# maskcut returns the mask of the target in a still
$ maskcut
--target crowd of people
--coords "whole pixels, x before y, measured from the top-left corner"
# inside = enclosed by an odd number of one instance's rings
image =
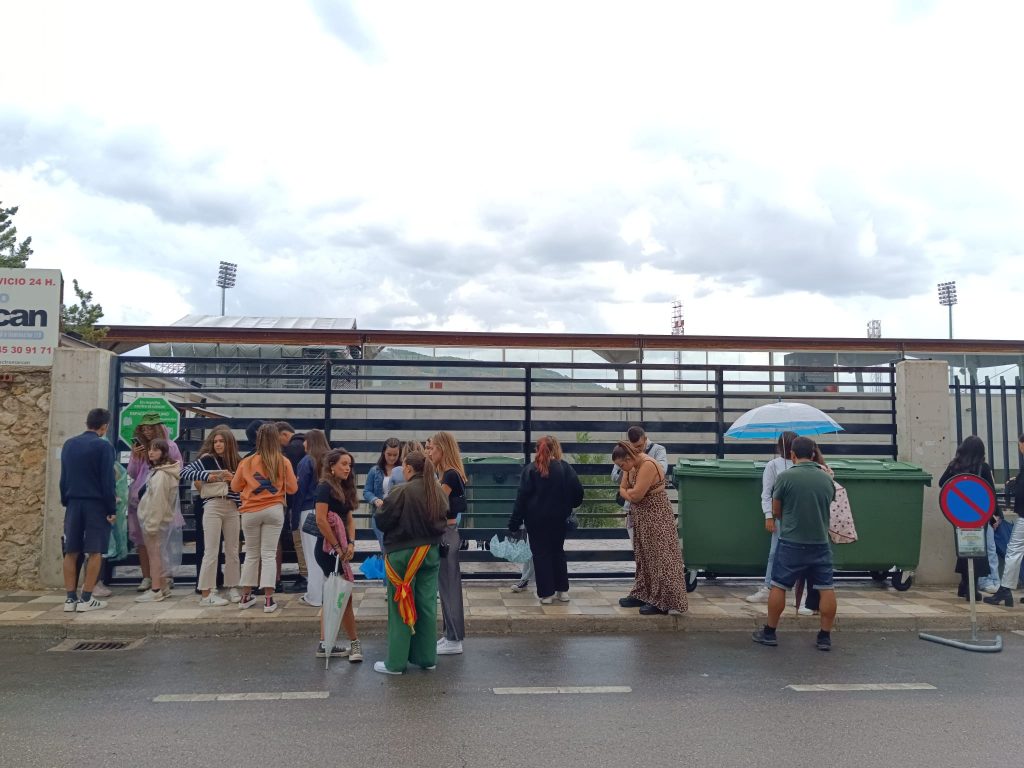
[[[107,435],[110,413],[99,408],[88,413],[85,433],[67,441],[62,451],[60,490],[65,515],[65,612],[87,612],[104,608],[103,561],[118,513],[118,481],[128,486],[122,497],[128,536],[138,551],[142,575],[137,602],[161,602],[172,592],[174,567],[180,562],[182,518],[178,495],[180,480],[190,485],[197,495],[197,547],[199,604],[207,608],[236,604],[242,611],[261,604],[266,614],[277,612],[283,550],[289,545],[296,551],[303,604],[320,608],[324,581],[335,571],[351,579],[356,535],[354,514],[360,505],[354,457],[316,428],[300,436],[287,422],[254,422],[245,430],[252,450],[243,456],[233,432],[225,425],[210,429],[195,460],[183,467],[180,452],[156,413],[144,416],[134,434],[126,479]],[[438,655],[461,655],[465,638],[459,524],[467,508],[467,477],[456,437],[442,430],[423,442],[387,438],[361,492],[384,560],[388,600],[388,654],[374,669],[387,674],[401,674],[409,664],[432,670]],[[820,615],[817,648],[829,651],[836,607],[830,542],[842,542],[836,530],[836,502],[851,517],[845,495],[814,440],[787,431],[778,438],[778,456],[764,468],[761,507],[770,541],[764,585],[747,600],[767,603],[768,621],[752,638],[761,645],[777,645],[776,631],[789,590],[796,590],[798,613]],[[635,425],[612,450],[613,473],[637,563],[633,589],[618,602],[645,615],[683,614],[688,609],[683,551],[667,490],[667,452]],[[553,435],[538,439],[532,461],[523,469],[507,525],[510,538],[527,537],[532,558],[512,591],[524,591],[533,578],[540,604],[571,600],[565,539],[584,497],[583,485]],[[986,602],[1011,606],[1024,554],[1024,526],[1018,526],[1010,539],[1001,583],[984,558],[978,558],[976,576],[996,578],[998,585]],[[959,474],[974,473],[995,487],[980,438],[970,437],[961,445],[939,483]],[[326,647],[322,633],[315,655],[363,660],[351,600],[341,620],[349,645]],[[958,562],[961,597],[979,586],[968,584],[964,561]],[[437,600],[441,604],[442,632],[434,642]],[[77,592],[83,555],[86,559],[81,595]],[[1015,495],[1016,510],[1021,511],[1022,488]]]

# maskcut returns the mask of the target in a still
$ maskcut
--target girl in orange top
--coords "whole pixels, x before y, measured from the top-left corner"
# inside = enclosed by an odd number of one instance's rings
[[[273,423],[265,423],[259,429],[256,440],[256,452],[240,462],[231,482],[231,490],[240,493],[241,526],[245,539],[246,555],[241,574],[242,597],[238,607],[242,609],[250,608],[258,602],[253,590],[259,584],[265,595],[264,613],[273,613],[278,607],[273,598],[277,547],[284,522],[286,496],[297,492],[298,486],[291,464],[281,451],[278,429]]]

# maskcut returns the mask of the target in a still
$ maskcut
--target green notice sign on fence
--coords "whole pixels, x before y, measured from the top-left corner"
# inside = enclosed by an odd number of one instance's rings
[[[145,416],[149,414],[158,414],[161,422],[167,429],[171,440],[176,440],[180,431],[180,413],[170,402],[163,398],[157,397],[139,397],[123,409],[121,413],[119,428],[119,436],[126,445],[130,446],[132,437]]]

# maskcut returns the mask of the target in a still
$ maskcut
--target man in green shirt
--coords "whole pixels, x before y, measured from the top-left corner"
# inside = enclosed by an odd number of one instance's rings
[[[767,623],[753,635],[753,640],[761,645],[777,646],[776,630],[785,606],[786,594],[801,578],[807,578],[809,585],[820,592],[820,628],[815,646],[824,652],[831,649],[831,632],[836,612],[832,558],[828,534],[831,504],[836,493],[832,479],[813,459],[816,447],[814,441],[806,437],[799,437],[793,440],[790,457],[795,465],[778,476],[772,494],[772,511],[780,526],[780,538],[772,571]]]

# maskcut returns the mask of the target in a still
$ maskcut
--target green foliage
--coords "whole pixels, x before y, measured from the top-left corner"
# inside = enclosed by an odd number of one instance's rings
[[[62,330],[66,333],[73,333],[88,342],[94,343],[104,339],[109,329],[97,325],[104,313],[101,305],[92,303],[93,292],[83,291],[76,278],[73,282],[73,288],[79,303],[69,305],[63,305],[61,309]]]
[[[17,230],[11,218],[19,211],[17,206],[4,209],[0,203],[0,268],[25,268],[27,261],[33,253],[31,246],[32,238],[28,237],[20,243],[17,242]]]
[[[602,474],[581,476],[581,480],[584,484],[584,502],[577,512],[580,528],[615,528],[623,525],[623,515],[621,507],[615,503],[618,486],[610,477],[610,467],[607,472]],[[604,455],[593,453],[580,453],[575,455],[575,464],[580,465],[608,465],[608,460]],[[589,432],[577,432],[576,437],[577,444],[585,444],[591,442]]]

